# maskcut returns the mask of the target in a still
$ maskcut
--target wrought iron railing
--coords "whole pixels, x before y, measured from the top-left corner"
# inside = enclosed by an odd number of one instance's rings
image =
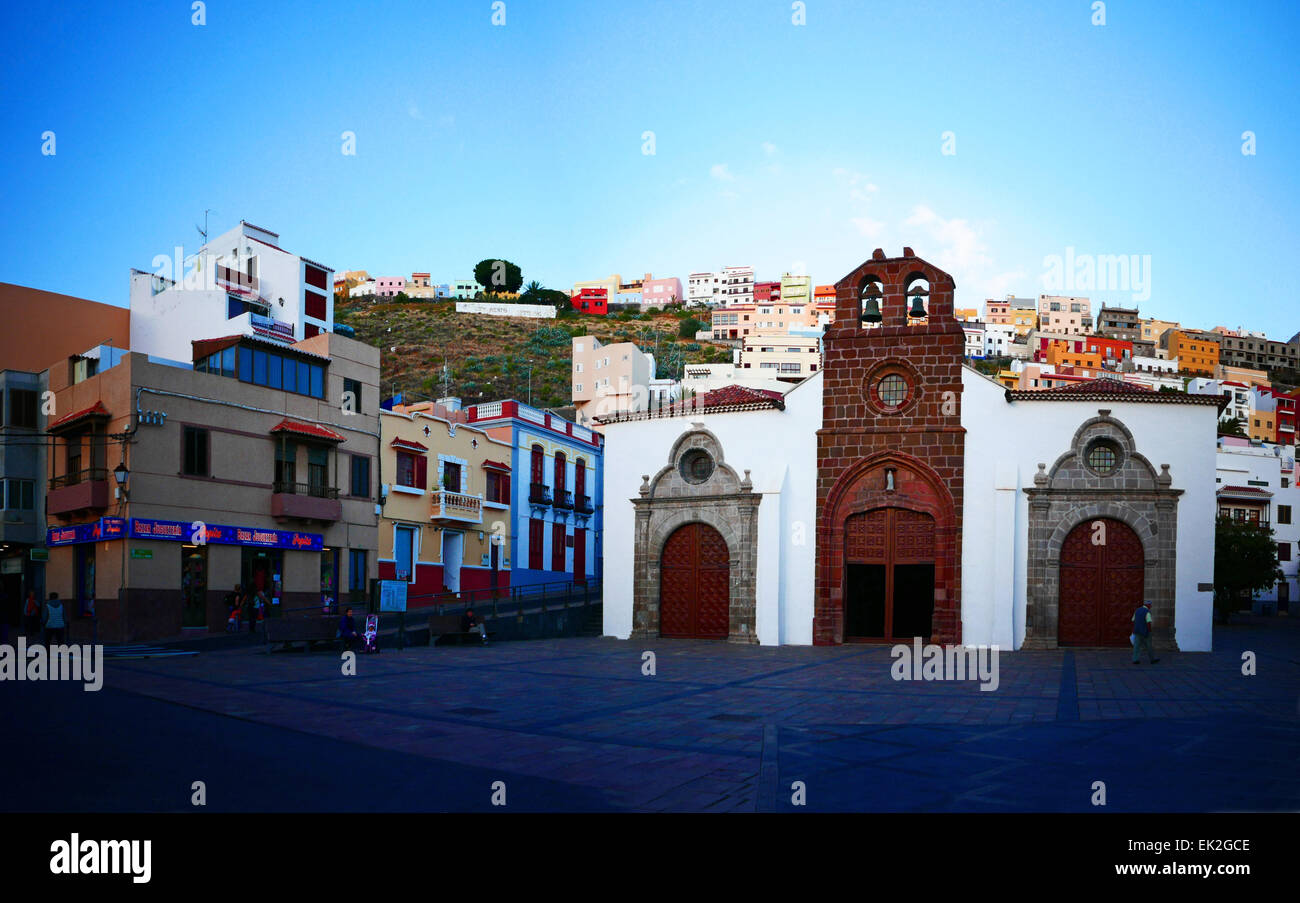
[[[70,472],[51,478],[48,485],[51,490],[79,484],[83,482],[107,481],[109,471],[105,468],[85,468]]]
[[[590,514],[595,512],[591,501],[591,496],[585,494],[577,497],[576,505],[576,509],[579,513]]]
[[[275,481],[273,485],[273,492],[277,494],[288,494],[330,499],[338,499],[340,490],[336,487],[321,486],[309,483],[302,483],[286,481]]]
[[[530,489],[529,500],[531,503],[548,505],[552,503],[550,489],[545,484],[537,483],[530,483]]]
[[[571,509],[574,507],[573,500],[573,492],[566,490],[556,490],[554,503],[555,507],[565,509]]]

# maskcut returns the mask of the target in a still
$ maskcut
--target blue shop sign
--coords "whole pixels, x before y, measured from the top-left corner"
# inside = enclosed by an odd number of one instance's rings
[[[126,534],[127,520],[119,517],[103,517],[98,520],[87,524],[72,525],[64,527],[47,527],[47,547],[121,539]]]
[[[323,535],[265,528],[134,518],[130,522],[129,534],[131,538],[258,547],[310,551],[320,551],[324,548]]]

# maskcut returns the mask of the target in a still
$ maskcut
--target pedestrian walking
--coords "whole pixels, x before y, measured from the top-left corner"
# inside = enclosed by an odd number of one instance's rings
[[[57,592],[51,592],[42,614],[42,623],[45,633],[45,646],[61,645],[66,643],[66,631],[68,619],[67,611]]]
[[[1150,600],[1145,600],[1142,605],[1138,607],[1133,616],[1133,631],[1131,638],[1133,649],[1132,663],[1135,665],[1139,664],[1141,651],[1145,648],[1150,663],[1155,664],[1160,660],[1153,655],[1151,631],[1152,620]]]
[[[35,590],[29,590],[23,610],[24,633],[29,640],[34,640],[38,635],[41,629],[42,608]]]

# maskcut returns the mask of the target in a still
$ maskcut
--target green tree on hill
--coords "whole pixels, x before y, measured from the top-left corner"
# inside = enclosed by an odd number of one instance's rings
[[[522,270],[515,263],[499,258],[481,260],[473,269],[475,280],[489,293],[517,293],[523,284]]]

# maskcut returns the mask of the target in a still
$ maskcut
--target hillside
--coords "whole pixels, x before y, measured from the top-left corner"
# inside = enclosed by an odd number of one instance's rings
[[[460,397],[467,404],[513,397],[528,401],[530,364],[532,403],[538,407],[560,407],[570,403],[573,336],[593,335],[603,343],[633,341],[656,357],[659,376],[680,377],[683,363],[731,361],[731,348],[677,338],[683,311],[596,316],[567,313],[555,319],[544,320],[455,313],[454,302],[374,302],[351,300],[335,304],[335,321],[355,328],[357,338],[381,348],[382,394],[387,397],[397,392],[432,398],[447,394]],[[447,386],[444,390],[444,363],[447,371]]]

